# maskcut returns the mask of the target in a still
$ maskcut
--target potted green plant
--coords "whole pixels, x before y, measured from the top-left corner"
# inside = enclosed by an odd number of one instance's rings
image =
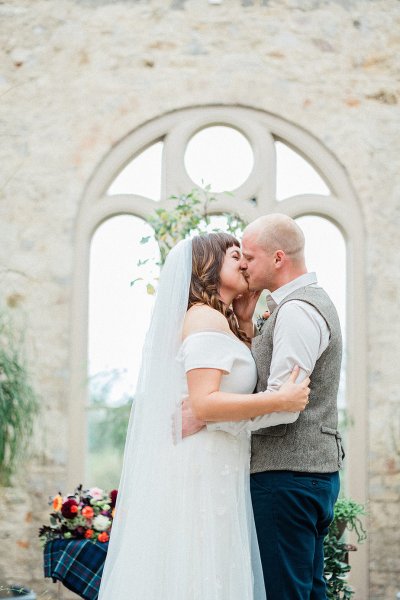
[[[361,517],[366,515],[365,506],[349,498],[340,498],[336,503],[334,511],[334,518],[330,526],[328,534],[324,541],[324,576],[327,583],[327,598],[334,600],[344,599],[345,600],[350,599],[355,592],[347,582],[347,576],[351,569],[348,558],[349,552],[357,550],[357,547],[352,544],[347,544],[344,538],[346,531],[354,531],[357,536],[357,543],[361,543],[365,540],[367,536]]]
[[[4,309],[0,311],[0,449],[0,485],[5,486],[11,485],[11,479],[16,470],[18,465],[26,454],[27,447],[32,434],[34,418],[38,412],[39,408],[38,398],[31,385],[30,378],[22,350],[23,346],[21,336],[16,330],[8,313]]]
[[[360,517],[366,515],[365,506],[349,498],[343,498],[338,499],[335,505],[334,512],[334,519],[330,528],[331,532],[339,539],[342,537],[346,529],[349,531],[354,531],[357,536],[357,543],[361,543],[366,539],[367,535]]]

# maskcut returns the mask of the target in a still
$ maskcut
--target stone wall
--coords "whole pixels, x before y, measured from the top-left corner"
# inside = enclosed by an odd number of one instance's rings
[[[166,112],[188,106],[217,103],[249,106],[277,114],[308,130],[329,148],[347,170],[362,208],[366,238],[368,329],[368,396],[365,400],[369,426],[369,571],[371,600],[390,600],[400,588],[399,520],[400,514],[400,396],[396,350],[400,336],[398,309],[400,270],[397,247],[400,213],[399,157],[400,153],[400,83],[399,79],[400,5],[396,0],[369,1],[345,0],[224,0],[218,5],[202,0],[135,1],[79,0],[7,0],[0,5],[2,55],[0,73],[1,142],[0,151],[0,285],[2,301],[12,308],[17,322],[26,330],[27,349],[35,385],[41,396],[43,411],[32,442],[33,460],[15,480],[15,488],[0,488],[0,579],[25,582],[49,598],[56,598],[56,586],[42,578],[41,555],[36,536],[38,526],[47,520],[47,496],[65,487],[68,446],[67,404],[70,346],[70,310],[75,222],[80,201],[89,178],[110,148],[139,124]]]

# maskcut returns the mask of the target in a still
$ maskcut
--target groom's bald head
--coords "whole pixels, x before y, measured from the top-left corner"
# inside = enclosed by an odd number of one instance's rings
[[[302,231],[293,219],[283,214],[271,214],[260,217],[248,225],[244,232],[242,240],[242,269],[246,272],[250,289],[255,290],[267,289],[272,292],[306,272],[306,268],[304,256],[304,236]]]
[[[245,228],[243,236],[243,240],[248,239],[260,246],[269,254],[279,250],[283,251],[292,262],[303,262],[305,241],[303,232],[293,219],[284,214],[277,213],[259,217]]]

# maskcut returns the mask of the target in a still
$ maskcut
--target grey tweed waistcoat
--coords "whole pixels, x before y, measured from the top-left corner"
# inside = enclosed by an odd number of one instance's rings
[[[300,300],[308,303],[317,309],[327,323],[330,334],[329,345],[317,361],[311,377],[309,404],[294,423],[265,428],[252,433],[251,473],[256,473],[271,470],[284,470],[308,472],[335,472],[341,468],[344,455],[340,434],[337,428],[338,421],[337,400],[342,352],[342,342],[340,324],[336,310],[330,298],[321,287],[307,286],[297,290],[285,298],[276,308],[264,325],[261,334],[253,338],[252,351],[257,366],[258,374],[257,392],[267,388],[273,349],[273,337],[276,319],[282,306],[290,300]]]

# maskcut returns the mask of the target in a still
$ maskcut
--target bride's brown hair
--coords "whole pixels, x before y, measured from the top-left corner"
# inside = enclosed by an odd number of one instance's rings
[[[250,342],[250,338],[240,329],[235,315],[232,309],[224,304],[219,296],[220,274],[227,249],[234,246],[240,247],[239,241],[232,235],[222,232],[217,233],[211,233],[195,236],[192,240],[192,273],[189,292],[188,309],[195,304],[205,304],[221,312],[226,318],[232,332],[241,340],[245,342]]]

